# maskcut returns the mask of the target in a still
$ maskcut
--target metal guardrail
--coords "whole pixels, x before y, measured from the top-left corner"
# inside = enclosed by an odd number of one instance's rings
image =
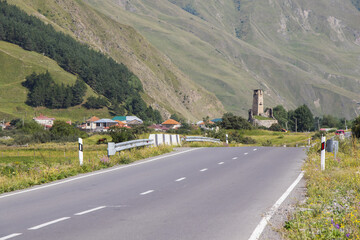
[[[124,150],[138,147],[149,146],[154,144],[154,140],[150,139],[138,139],[140,140],[136,140],[118,143],[110,142],[108,143],[108,147],[107,152],[108,150],[108,156],[115,155],[117,151],[118,152]]]
[[[221,143],[220,139],[211,138],[207,137],[193,136],[187,136],[183,139],[187,142],[208,142]]]

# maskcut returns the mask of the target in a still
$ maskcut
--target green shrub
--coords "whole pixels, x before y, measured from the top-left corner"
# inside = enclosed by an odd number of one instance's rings
[[[353,135],[357,138],[360,138],[360,116],[354,120],[352,130]]]
[[[282,130],[282,128],[280,124],[272,124],[270,128],[268,129],[271,131],[281,132]]]
[[[112,142],[118,143],[133,140],[135,139],[135,135],[133,133],[131,129],[123,128],[112,127],[110,130],[110,135],[112,138]]]

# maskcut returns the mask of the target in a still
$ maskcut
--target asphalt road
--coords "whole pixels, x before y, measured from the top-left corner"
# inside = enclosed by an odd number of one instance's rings
[[[155,158],[120,167],[84,175],[50,184],[15,193],[0,195],[0,240],[11,239],[59,239],[63,240],[70,239],[92,239],[159,240],[182,239],[207,240],[248,239],[263,216],[299,175],[305,154],[304,149],[298,148],[243,147],[241,148],[208,148],[183,150],[165,157]]]

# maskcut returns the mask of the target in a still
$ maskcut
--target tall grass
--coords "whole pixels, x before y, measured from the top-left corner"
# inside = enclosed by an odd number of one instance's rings
[[[285,225],[284,235],[289,239],[360,239],[360,156],[359,151],[360,145],[346,141],[341,143],[340,150],[335,159],[333,154],[326,153],[326,171],[320,171],[320,154],[317,150],[321,148],[318,144],[310,150],[307,161],[304,165],[305,176],[307,183],[307,198],[305,203],[298,206],[296,212],[292,214],[291,219]]]
[[[77,144],[72,143],[62,144],[55,144],[53,143],[40,145],[36,147],[34,146],[23,148],[0,148],[0,193],[12,191],[65,178],[79,174],[93,171],[114,166],[120,164],[128,164],[134,161],[170,152],[174,149],[169,146],[139,148],[121,152],[117,155],[109,157],[107,156],[106,145],[85,145],[84,152],[84,162],[82,166],[79,165]]]

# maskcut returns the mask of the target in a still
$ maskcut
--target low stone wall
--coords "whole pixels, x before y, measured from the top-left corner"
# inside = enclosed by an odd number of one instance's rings
[[[263,126],[267,128],[271,127],[273,124],[277,124],[279,122],[275,119],[271,120],[264,120],[252,119],[251,122],[254,126]]]

